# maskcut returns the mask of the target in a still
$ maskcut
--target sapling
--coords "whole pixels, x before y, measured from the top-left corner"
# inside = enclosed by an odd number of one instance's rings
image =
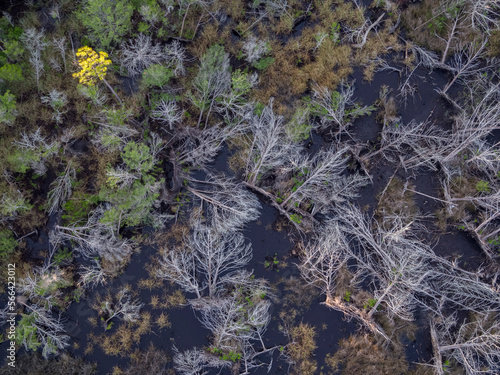
[[[203,181],[197,180],[190,176],[184,177],[188,184],[185,188],[193,195],[195,202],[201,201],[203,209],[209,223],[220,231],[231,230],[238,228],[242,228],[247,223],[257,219],[260,215],[259,211],[261,206],[257,198],[250,192],[246,189],[244,185],[224,177],[209,173]]]
[[[13,194],[4,193],[0,201],[0,221],[14,218],[19,214],[29,211],[32,207],[19,191],[17,191],[17,194],[11,195]]]
[[[21,132],[21,140],[17,140],[13,142],[18,148],[24,150],[23,154],[13,156],[16,158],[20,158],[15,162],[23,163],[27,163],[37,174],[42,175],[46,174],[47,168],[45,162],[47,159],[56,153],[59,146],[59,143],[55,140],[49,143],[46,137],[41,134],[41,128],[38,128],[35,132],[29,133]]]
[[[247,98],[248,92],[257,84],[258,78],[257,73],[249,74],[238,69],[232,73],[231,82],[231,89],[224,93],[214,106],[215,110],[223,117],[225,122],[233,126],[240,122],[248,120],[253,110],[253,103],[249,102]]]
[[[132,114],[130,110],[122,109],[105,109],[96,115],[92,122],[99,125],[99,129],[96,133],[92,141],[99,149],[104,150],[122,149],[129,141],[132,137],[138,134],[138,132],[134,127],[129,124]]]
[[[191,97],[192,103],[200,109],[200,115],[198,121],[198,125],[200,124],[205,110],[208,110],[206,124],[214,105],[219,98],[230,89],[231,81],[229,58],[229,54],[225,52],[223,46],[216,44],[209,48],[207,52],[201,58],[199,70],[192,83],[193,86],[196,91]]]
[[[68,104],[67,95],[63,92],[61,92],[55,89],[52,89],[47,96],[42,96],[41,99],[42,103],[48,105],[52,108],[54,112],[52,118],[57,124],[61,124],[63,119],[62,115],[67,112],[62,110]]]

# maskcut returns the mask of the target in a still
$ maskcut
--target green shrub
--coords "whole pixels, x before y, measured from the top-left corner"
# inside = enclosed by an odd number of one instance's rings
[[[121,155],[123,160],[128,167],[133,170],[143,173],[150,171],[154,167],[154,162],[148,146],[144,144],[138,144],[132,140],[125,146]]]
[[[76,191],[78,192],[73,193],[72,197],[62,206],[65,212],[66,213],[62,215],[62,219],[67,223],[72,224],[86,221],[89,213],[99,201],[99,196],[80,192]]]
[[[78,17],[86,28],[88,28],[90,32],[88,36],[91,41],[104,48],[108,48],[112,45],[119,43],[122,37],[130,31],[132,26],[131,19],[133,8],[129,0],[88,0],[86,7],[82,11],[78,13]]]
[[[23,81],[24,79],[23,75],[22,74],[22,69],[19,65],[13,64],[6,64],[0,68],[0,79],[10,82]]]
[[[0,64],[5,64],[11,62],[17,62],[24,52],[23,44],[19,41],[21,34],[22,36],[23,30],[19,27],[13,27],[8,20],[4,16],[0,20],[0,38],[2,41],[2,49],[0,53]]]
[[[312,129],[312,125],[309,124],[309,119],[310,111],[308,107],[298,107],[289,123],[286,126],[286,132],[292,141],[296,142],[300,142],[308,139],[310,135]]]
[[[244,95],[248,93],[252,87],[252,85],[251,81],[247,72],[243,72],[239,69],[236,70],[236,71],[232,73],[232,88],[233,92],[237,95]]]
[[[5,193],[0,201],[0,216],[13,216],[16,214],[22,214],[28,212],[33,206],[27,202],[21,194],[16,197],[12,196],[7,193]]]
[[[255,105],[254,112],[254,114],[258,116],[261,116],[263,112],[264,108],[265,110],[265,105],[264,105],[259,102]]]
[[[34,150],[17,148],[12,152],[8,154],[7,161],[11,170],[18,173],[25,173],[31,168],[31,164],[40,160],[40,157]]]
[[[1,231],[0,229],[0,258],[5,258],[10,254],[14,252],[17,245],[17,241],[15,239],[13,234],[11,230],[6,229],[2,229]]]
[[[123,225],[136,226],[147,222],[149,218],[149,214],[154,202],[159,196],[159,185],[155,182],[153,177],[147,175],[143,178],[144,182],[139,181],[135,181],[133,186],[119,189],[112,189],[105,186],[100,192],[100,198],[112,204],[112,208],[106,211],[100,221],[105,224],[114,226],[117,225],[121,227]]]
[[[41,344],[37,337],[37,327],[34,325],[36,317],[35,318],[35,313],[30,313],[32,314],[23,315],[22,319],[18,323],[16,330],[16,336],[15,340],[18,345],[25,344],[28,350],[36,350]]]
[[[264,70],[271,66],[274,63],[275,59],[271,57],[264,57],[266,58],[262,58],[255,62],[253,64],[254,67],[259,70]]]
[[[154,64],[144,70],[143,75],[143,83],[146,87],[150,88],[155,87],[163,87],[168,84],[173,75],[172,70],[166,67],[159,64]]]

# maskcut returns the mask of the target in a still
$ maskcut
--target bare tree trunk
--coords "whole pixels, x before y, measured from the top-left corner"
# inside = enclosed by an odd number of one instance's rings
[[[385,13],[384,13],[373,23],[369,26],[364,35],[361,43],[353,45],[354,48],[361,48],[366,44],[368,35],[372,28],[373,28],[380,23],[385,15]]]
[[[111,91],[117,99],[120,104],[124,104],[123,103],[115,91],[109,84],[105,79],[104,77],[103,79],[102,79],[107,86]]]
[[[431,339],[433,351],[434,359],[433,357],[436,374],[437,375],[444,375],[442,360],[441,351],[439,345],[439,343],[437,334],[434,323],[435,322],[431,322],[430,328],[431,332]]]

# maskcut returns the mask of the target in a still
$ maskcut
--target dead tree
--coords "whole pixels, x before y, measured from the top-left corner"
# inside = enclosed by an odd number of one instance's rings
[[[437,170],[439,161],[445,156],[450,143],[450,137],[449,133],[426,121],[419,123],[412,121],[408,124],[390,123],[385,123],[381,133],[381,138],[380,145],[378,149],[362,156],[360,161],[366,162],[375,156],[380,154],[388,160],[397,164],[401,163],[405,169],[417,168],[424,165],[432,170]]]
[[[312,205],[311,214],[327,211],[332,203],[339,204],[344,203],[350,199],[356,197],[358,189],[370,182],[370,178],[356,173],[346,176],[345,173],[349,159],[348,154],[348,148],[337,149],[332,146],[329,150],[320,150],[313,158],[297,154],[295,159],[290,160],[295,172],[296,183],[289,194],[283,193],[284,198],[281,204],[284,209],[289,209],[294,205],[295,207],[311,203]]]
[[[175,370],[182,375],[195,375],[206,374],[205,369],[208,368],[217,368],[222,369],[231,367],[232,363],[221,359],[215,355],[210,355],[206,350],[202,350],[195,347],[195,348],[181,352],[174,346],[174,352],[173,361]]]
[[[353,48],[363,48],[367,41],[368,36],[371,30],[377,26],[383,19],[385,12],[374,22],[372,22],[368,19],[364,22],[362,26],[354,30],[349,30],[346,39],[353,43]]]
[[[445,95],[452,85],[458,80],[464,80],[475,75],[491,68],[493,66],[489,64],[485,66],[480,63],[485,56],[488,39],[484,38],[480,43],[474,42],[465,45],[461,42],[457,47],[456,52],[447,66],[448,69],[453,75],[452,79],[445,86],[441,92]]]
[[[151,37],[141,34],[134,40],[130,40],[122,44],[121,51],[121,66],[126,68],[130,76],[136,76],[141,74],[143,70],[154,64],[162,64],[165,60],[166,57],[161,46],[152,42]]]
[[[65,170],[63,175],[61,175],[54,180],[51,185],[52,189],[48,192],[48,202],[50,206],[48,210],[49,215],[57,211],[62,204],[71,196],[72,190],[72,185],[76,178],[76,173],[70,162],[69,162]]]
[[[57,318],[49,311],[36,305],[27,305],[22,303],[29,313],[22,314],[22,317],[17,327],[17,336],[27,351],[41,347],[42,351],[42,356],[47,359],[52,354],[57,354],[68,346],[70,338],[65,332],[63,322],[60,313]]]
[[[388,338],[374,320],[374,315],[380,308],[384,308],[390,317],[395,315],[404,320],[412,320],[415,308],[419,307],[439,313],[445,304],[476,312],[500,309],[500,298],[492,289],[491,285],[482,282],[478,274],[462,270],[454,264],[436,256],[430,247],[411,236],[411,223],[405,225],[402,219],[392,218],[389,228],[371,224],[358,209],[352,206],[344,206],[336,212],[337,217],[328,223],[313,246],[305,251],[301,267],[302,275],[308,283],[319,286],[327,295],[326,305],[358,319],[369,329]],[[333,294],[339,270],[349,261],[355,271],[352,283],[357,284],[363,281],[368,281],[376,303],[368,310],[362,310],[353,305],[347,304]]]
[[[332,91],[325,87],[321,87],[317,85],[313,88],[312,114],[320,117],[321,121],[320,129],[326,129],[332,125],[338,128],[334,133],[336,135],[346,132],[353,120],[361,116],[370,114],[374,108],[369,106],[362,107],[353,100],[354,90],[354,84],[342,82],[338,91]]]
[[[53,45],[60,54],[61,56],[62,61],[63,59],[64,72],[67,72],[66,63],[66,49],[65,51],[66,38],[64,37],[59,38],[53,37],[52,45],[53,43]]]
[[[245,166],[246,181],[250,184],[256,186],[261,179],[270,171],[287,163],[287,160],[298,151],[298,147],[287,138],[282,116],[277,115],[272,111],[273,99],[270,99],[268,106],[265,107],[260,116],[254,115],[249,122],[249,129],[253,137],[251,140],[250,147],[246,155]]]
[[[110,226],[103,224],[99,221],[105,212],[105,208],[100,206],[92,212],[86,224],[82,226],[75,224],[67,226],[56,226],[58,233],[63,240],[73,241],[76,245],[75,250],[79,252],[86,258],[92,258],[98,256],[109,262],[117,264],[129,257],[134,248],[130,241],[121,239],[117,236],[115,232]]]
[[[256,220],[260,215],[261,206],[259,200],[250,192],[246,188],[243,184],[237,183],[230,179],[212,174],[208,174],[204,181],[197,180],[188,175],[184,177],[188,182],[186,188],[201,205],[210,225],[220,231],[240,229],[248,222]]]
[[[358,209],[351,206],[339,212],[344,223],[346,233],[351,233],[359,244],[359,250],[353,253],[353,257],[356,261],[358,270],[357,274],[359,281],[367,277],[372,281],[374,297],[377,301],[368,313],[368,318],[372,317],[382,302],[387,307],[387,311],[405,320],[413,320],[413,311],[420,303],[414,294],[432,295],[432,286],[427,282],[431,267],[430,261],[435,257],[430,249],[416,240],[409,238],[408,233],[412,223],[404,225],[402,221],[388,229],[378,226],[373,228]]]
[[[481,93],[479,98],[475,97],[468,103],[465,103],[464,107],[455,118],[455,122],[454,127],[449,145],[449,151],[440,162],[443,165],[451,163],[457,156],[465,151],[474,154],[484,141],[486,137],[494,130],[499,128],[498,123],[500,119],[500,103],[498,100],[500,96],[499,85],[491,86],[483,93]]]
[[[92,289],[96,286],[104,284],[108,275],[105,270],[101,266],[98,260],[93,259],[93,265],[87,266],[81,266],[79,272],[80,278],[77,285],[84,287],[82,288],[87,288]]]
[[[320,288],[321,292],[326,295],[326,303],[327,305],[334,300],[334,292],[337,287],[337,281],[340,271],[347,263],[351,256],[349,251],[350,247],[349,241],[336,220],[330,220],[321,230],[315,243],[306,247],[303,256],[300,266],[301,275],[308,284]]]
[[[233,231],[227,231],[219,232],[214,228],[199,224],[194,227],[192,234],[186,238],[182,247],[170,249],[165,249],[156,275],[161,278],[177,283],[184,291],[196,294],[197,298],[201,298],[206,290],[209,297],[214,297],[219,289],[224,285],[225,281],[233,272],[246,265],[252,257],[251,244],[245,244],[245,239],[241,233]]]
[[[442,368],[442,357],[452,358],[462,365],[468,375],[473,375],[489,373],[494,373],[500,371],[500,323],[497,312],[486,312],[475,317],[475,319],[467,323],[458,324],[457,318],[453,315],[445,319],[441,318],[439,322],[435,320],[431,321],[431,333],[434,352],[434,360],[437,374],[443,374]]]
[[[269,52],[270,48],[268,43],[263,40],[258,40],[255,36],[251,36],[243,43],[242,48],[243,54],[245,58],[248,63],[252,64],[262,58],[265,54]]]
[[[178,40],[174,40],[173,42],[165,47],[166,60],[167,60],[169,67],[173,68],[174,75],[177,77],[185,74],[185,64],[187,61],[187,54],[186,49],[182,46]]]
[[[203,326],[210,330],[213,336],[212,341],[213,347],[225,354],[237,355],[236,360],[246,373],[251,369],[259,366],[255,360],[260,354],[274,350],[275,348],[266,348],[263,337],[271,318],[270,310],[271,302],[265,297],[269,292],[269,288],[263,280],[253,279],[250,272],[240,272],[233,277],[225,279],[225,288],[220,290],[216,298],[197,300],[191,305],[201,314],[200,319]],[[262,350],[255,350],[255,344],[262,345]]]
[[[18,292],[27,297],[30,302],[39,306],[45,309],[50,309],[55,305],[60,305],[63,294],[60,289],[73,285],[72,281],[64,269],[54,263],[53,258],[59,247],[60,242],[60,238],[56,232],[52,231],[49,234],[49,249],[48,254],[43,265],[34,268],[20,279],[18,285]]]
[[[474,235],[485,254],[491,259],[493,256],[493,249],[491,245],[495,239],[499,237],[500,229],[494,222],[500,217],[500,192],[497,186],[493,186],[494,193],[478,197],[448,198],[448,204],[451,205],[458,203],[461,201],[468,201],[480,210],[479,216],[475,218],[469,217],[464,218],[463,221],[467,229]]]
[[[161,99],[157,104],[156,108],[151,111],[151,117],[155,118],[161,122],[161,123],[168,124],[170,130],[174,130],[173,129],[174,124],[180,122],[183,116],[176,102],[172,100],[165,101],[167,100]]]
[[[415,57],[416,63],[421,65],[426,68],[432,70],[440,66],[440,63],[437,54],[431,51],[429,51],[417,45],[412,43],[409,47]]]
[[[99,307],[101,311],[106,317],[103,321],[104,328],[108,328],[108,324],[113,318],[117,317],[127,322],[136,322],[140,317],[139,313],[144,303],[142,303],[137,299],[132,299],[130,292],[127,288],[123,288],[114,296],[109,295],[100,305]]]
[[[479,272],[469,272],[462,269],[453,263],[435,255],[430,247],[418,240],[413,238],[410,231],[411,223],[405,225],[402,220],[394,226],[394,217],[391,229],[378,226],[371,230],[367,220],[362,220],[362,215],[358,209],[350,208],[340,211],[347,232],[352,234],[359,242],[361,251],[355,256],[358,266],[366,275],[370,275],[378,280],[376,295],[380,303],[384,299],[390,310],[404,319],[411,318],[411,309],[418,305],[436,312],[440,311],[444,303],[460,307],[466,310],[477,312],[494,309],[500,309],[500,296],[493,291],[491,285],[482,281]],[[375,313],[373,307],[370,314]]]
[[[498,18],[500,15],[500,2],[497,0],[468,0],[469,9],[470,19],[472,28],[483,31],[487,34],[490,34],[492,29],[498,22]]]
[[[175,136],[177,143],[175,147],[174,161],[180,166],[185,167],[195,167],[198,169],[204,169],[208,164],[212,163],[221,149],[224,142],[227,138],[227,131],[216,126],[212,126],[204,130],[193,128],[183,128],[178,131]]]
[[[36,50],[34,51],[33,51],[29,59],[30,64],[32,65],[33,71],[35,77],[36,83],[38,90],[40,90],[40,79],[45,69],[44,64],[41,58],[41,51]]]
[[[32,66],[37,86],[39,90],[39,82],[42,74],[44,70],[44,64],[42,60],[41,55],[42,51],[46,48],[48,44],[45,39],[45,36],[43,28],[39,33],[35,28],[27,28],[24,32],[21,39],[30,53],[29,61]]]

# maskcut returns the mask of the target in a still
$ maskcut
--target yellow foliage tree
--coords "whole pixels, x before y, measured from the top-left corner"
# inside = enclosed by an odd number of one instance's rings
[[[102,51],[98,53],[88,46],[80,47],[76,54],[80,71],[73,74],[73,77],[78,79],[80,84],[91,86],[95,85],[97,81],[102,80],[109,88],[121,104],[122,102],[116,93],[106,80],[105,76],[107,72],[107,66],[111,64],[111,60],[108,58],[108,54]]]

